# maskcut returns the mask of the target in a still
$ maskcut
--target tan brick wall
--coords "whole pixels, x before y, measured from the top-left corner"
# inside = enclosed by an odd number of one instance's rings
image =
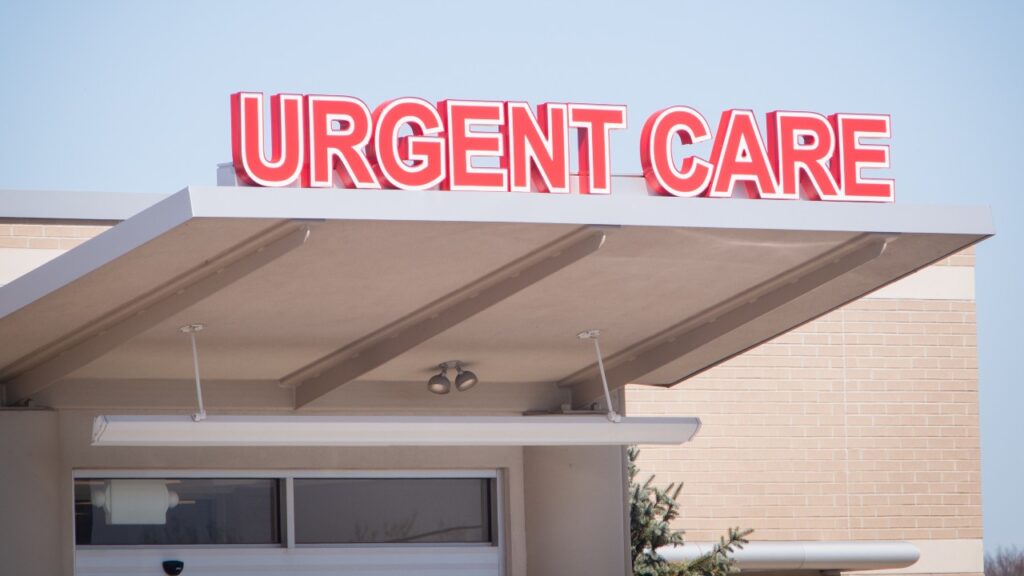
[[[960,266],[975,267],[975,251],[974,247],[970,247],[935,264],[935,265],[956,266]]]
[[[627,410],[630,415],[669,414],[700,416],[705,424],[695,441],[680,447],[643,447],[641,473],[655,473],[660,484],[683,481],[682,514],[678,524],[690,541],[716,540],[730,526],[753,527],[758,540],[980,539],[981,535],[980,464],[974,301],[862,299],[671,389],[631,386],[627,391]],[[950,257],[939,265],[973,265],[973,252]]]
[[[110,225],[94,224],[31,223],[22,223],[0,223],[0,248],[31,248],[54,249],[70,249],[108,229]]]

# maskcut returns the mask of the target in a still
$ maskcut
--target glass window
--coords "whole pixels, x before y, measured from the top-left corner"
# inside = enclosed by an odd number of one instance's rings
[[[416,543],[496,543],[496,531],[494,527],[495,483],[493,479],[475,478],[318,478],[314,479],[296,479],[294,485],[295,531],[297,544]]]
[[[75,479],[75,532],[77,545],[267,545],[280,544],[280,485],[277,479],[235,479],[195,478],[167,479]]]

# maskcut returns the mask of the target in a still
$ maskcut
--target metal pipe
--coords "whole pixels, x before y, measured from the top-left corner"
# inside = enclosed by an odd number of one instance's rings
[[[205,420],[207,416],[204,406],[201,386],[198,351],[197,350],[196,333],[206,328],[203,324],[192,324],[181,327],[181,331],[190,335],[194,369],[194,374],[198,405],[198,412],[192,415],[192,421],[199,422]]]
[[[607,406],[607,416],[608,420],[615,423],[620,422],[622,418],[614,409],[603,362],[602,354],[599,344],[600,330],[592,329],[580,333],[576,336],[580,339],[588,339],[593,341],[597,358],[598,368],[603,386],[604,395]]]
[[[906,542],[882,541],[846,541],[820,542],[796,541],[792,542],[751,542],[732,555],[738,568],[745,572],[756,571],[797,570],[830,571],[851,571],[904,568],[914,564],[921,556],[916,546]],[[671,562],[682,562],[691,561],[712,550],[715,543],[688,543],[682,546],[658,548],[657,553]]]

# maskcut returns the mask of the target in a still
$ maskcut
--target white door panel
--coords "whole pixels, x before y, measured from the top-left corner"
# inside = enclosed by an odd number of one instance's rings
[[[499,548],[494,546],[396,547],[303,548],[291,550],[281,548],[212,548],[77,549],[76,560],[76,576],[163,576],[162,562],[166,560],[182,560],[185,566],[182,576],[240,576],[245,575],[278,576],[293,575],[370,576],[501,576],[501,561]]]

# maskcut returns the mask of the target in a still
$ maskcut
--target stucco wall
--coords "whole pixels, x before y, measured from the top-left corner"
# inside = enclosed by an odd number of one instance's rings
[[[206,448],[94,447],[90,445],[92,419],[96,413],[91,411],[65,410],[59,412],[61,459],[54,475],[67,480],[61,484],[59,508],[70,511],[73,499],[71,477],[74,470],[89,469],[278,470],[413,470],[502,469],[507,481],[507,523],[505,527],[508,546],[507,562],[510,576],[526,575],[526,549],[524,511],[523,449],[518,447],[442,448],[407,447],[384,448],[258,447],[234,448]],[[67,513],[60,526],[64,574],[71,574],[73,562],[73,528]],[[52,555],[56,550],[52,544],[46,547]]]
[[[73,506],[58,497],[63,484],[70,485],[70,478],[59,474],[58,416],[56,412],[44,410],[16,410],[0,410],[0,573],[22,576],[52,576],[61,572],[61,558],[57,552],[60,545],[60,526],[62,521],[71,521]]]
[[[585,576],[620,576],[628,573],[628,513],[626,501],[625,464],[623,447],[528,447],[524,449],[524,471],[526,502],[526,526],[528,553],[528,572],[532,575]]]

